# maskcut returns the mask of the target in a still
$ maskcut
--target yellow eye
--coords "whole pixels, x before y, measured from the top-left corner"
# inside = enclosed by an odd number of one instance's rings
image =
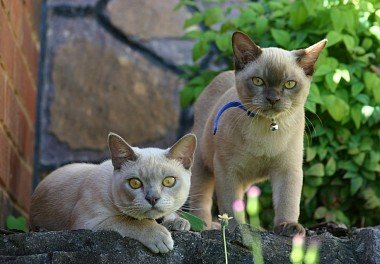
[[[176,182],[176,178],[171,176],[169,177],[165,177],[162,182],[163,186],[168,187],[172,187],[174,186]]]
[[[261,78],[255,77],[253,77],[252,80],[254,85],[258,86],[262,86],[264,83],[264,82]]]
[[[131,180],[130,178],[128,182],[132,189],[137,189],[142,187],[142,183],[139,179],[135,178],[132,178]]]
[[[295,81],[288,81],[284,83],[284,87],[288,89],[291,89],[295,87],[296,83]]]

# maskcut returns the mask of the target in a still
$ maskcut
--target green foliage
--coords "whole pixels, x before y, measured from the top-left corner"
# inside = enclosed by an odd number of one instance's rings
[[[357,226],[378,224],[380,220],[380,144],[380,78],[372,69],[380,64],[380,2],[374,0],[360,1],[336,0],[316,1],[312,0],[294,1],[283,0],[275,1],[264,0],[256,2],[249,2],[223,9],[216,5],[197,11],[184,23],[188,30],[185,37],[197,40],[192,53],[196,66],[186,67],[184,76],[188,82],[181,95],[182,107],[192,104],[203,89],[217,73],[200,69],[200,62],[210,51],[216,53],[213,63],[228,62],[226,69],[232,69],[232,59],[231,38],[232,32],[239,30],[248,34],[262,47],[276,46],[290,50],[308,47],[326,37],[329,42],[318,60],[306,108],[308,134],[305,138],[304,188],[303,189],[300,221],[306,225],[315,223],[316,219],[322,221],[335,221]],[[270,186],[264,183],[261,201],[261,219],[265,226],[269,226],[272,221],[273,213],[271,209]],[[238,16],[230,14],[233,10],[238,12]]]
[[[192,230],[200,232],[201,231],[203,231],[206,224],[202,219],[190,213],[182,211],[182,212],[179,213],[181,217],[189,221],[191,226]]]
[[[6,218],[6,225],[7,229],[12,230],[17,230],[21,231],[28,232],[28,227],[27,229],[26,221],[25,217],[17,217],[17,218],[11,215]]]

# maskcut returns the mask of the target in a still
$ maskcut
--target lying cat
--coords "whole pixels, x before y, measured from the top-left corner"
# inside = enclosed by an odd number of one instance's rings
[[[190,207],[201,209],[194,212],[206,221],[208,228],[211,228],[211,211],[213,192],[215,187],[219,212],[233,215],[232,206],[233,201],[242,199],[247,188],[253,184],[269,178],[272,185],[275,214],[275,233],[292,236],[298,233],[304,234],[306,230],[298,223],[300,199],[303,179],[302,165],[303,161],[303,139],[305,122],[304,105],[307,99],[315,63],[327,40],[323,40],[305,49],[290,51],[277,48],[260,48],[246,35],[240,32],[235,32],[232,39],[234,56],[235,70],[221,73],[207,86],[195,104],[195,121],[193,130],[199,141],[199,147],[196,152],[192,174]],[[235,227],[236,222],[230,226]]]
[[[190,186],[191,169],[196,143],[196,137],[192,134],[186,135],[175,143],[170,149],[164,150],[156,148],[141,148],[132,147],[116,134],[110,133],[108,139],[109,148],[111,153],[111,159],[98,165],[80,163],[67,165],[54,171],[39,184],[32,197],[30,218],[33,229],[40,228],[51,230],[76,229],[107,230],[115,230],[123,236],[135,239],[139,241],[155,253],[165,253],[173,249],[173,242],[170,232],[164,226],[169,227],[173,230],[190,230],[189,221],[170,215],[181,207],[188,197]],[[162,225],[158,224],[155,219],[165,217]]]

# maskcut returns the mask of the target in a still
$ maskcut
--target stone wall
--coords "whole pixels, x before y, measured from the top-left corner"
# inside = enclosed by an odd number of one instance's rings
[[[220,230],[206,231],[199,233],[183,231],[172,232],[174,243],[174,250],[166,254],[156,254],[152,253],[140,243],[132,239],[124,238],[115,232],[79,230],[77,231],[61,231],[24,234],[0,235],[0,262],[9,264],[14,263],[26,263],[30,264],[37,263],[116,263],[148,263],[152,264],[167,263],[209,264],[225,263],[222,238]],[[340,263],[351,264],[359,263],[372,264],[380,264],[380,228],[366,228],[357,230],[350,230],[343,236],[337,237],[327,232],[308,234],[312,237],[306,238],[306,245],[310,243],[311,239],[320,241],[320,264],[336,264]],[[263,255],[266,264],[290,263],[289,258],[292,242],[290,238],[279,236],[269,232],[261,232]],[[251,252],[246,245],[250,245],[251,230],[246,226],[241,226],[235,233],[227,234],[227,244],[229,263],[253,263]]]
[[[191,63],[191,49],[194,42],[180,38],[184,34],[183,23],[190,13],[185,9],[172,11],[179,0],[152,1],[146,0],[46,0],[45,34],[42,66],[41,98],[39,111],[38,142],[36,182],[48,171],[64,164],[76,161],[98,162],[108,157],[107,142],[107,135],[110,131],[120,134],[132,145],[166,147],[172,144],[178,137],[180,113],[179,92],[183,85],[183,81],[179,77],[181,65]]]
[[[32,187],[33,154],[34,140],[35,106],[37,90],[36,84],[37,80],[37,65],[39,45],[38,35],[39,27],[40,0],[0,0],[0,227],[4,226],[5,217],[10,214],[27,216],[29,209],[30,198]]]

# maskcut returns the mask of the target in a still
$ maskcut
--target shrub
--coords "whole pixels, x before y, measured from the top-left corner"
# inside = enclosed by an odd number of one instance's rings
[[[221,70],[232,69],[232,59],[231,36],[233,31],[240,30],[250,35],[257,44],[263,47],[275,46],[290,50],[307,47],[324,38],[328,38],[328,44],[318,61],[306,108],[307,126],[305,140],[304,184],[301,205],[301,222],[307,225],[320,221],[334,221],[357,226],[375,225],[380,222],[380,90],[379,66],[380,50],[380,1],[367,1],[332,0],[316,1],[312,0],[294,1],[283,0],[277,1],[264,0],[256,2],[248,2],[223,8],[217,3],[208,3],[206,8],[197,8],[196,2],[183,0],[179,5],[188,5],[195,11],[185,24],[188,31],[184,37],[196,40],[193,50],[194,66],[186,66],[184,76],[188,81],[181,95],[182,106],[191,105],[203,89],[218,72],[205,69],[201,66],[206,59],[213,65],[224,65]],[[263,193],[260,203],[263,210],[261,215],[262,223],[267,227],[271,225],[273,217],[270,185],[267,183],[261,186]],[[206,2],[223,2],[210,0]]]

